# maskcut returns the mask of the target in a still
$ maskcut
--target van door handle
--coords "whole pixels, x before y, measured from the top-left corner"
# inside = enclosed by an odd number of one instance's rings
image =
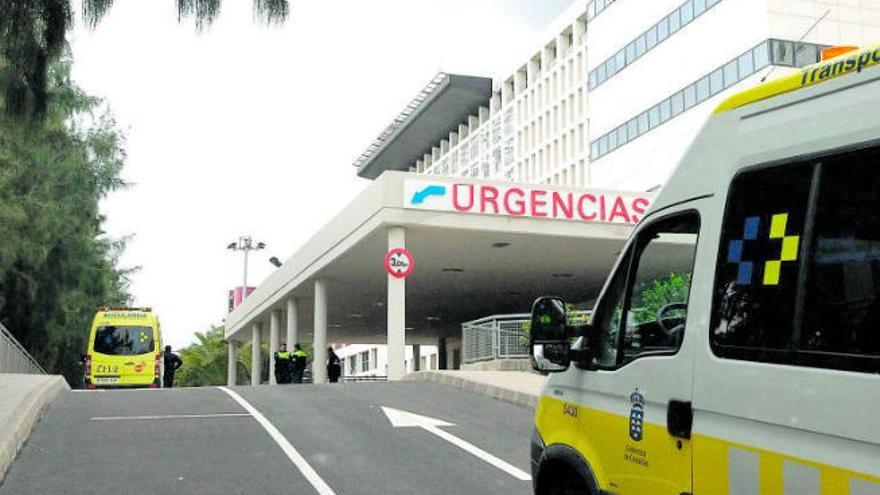
[[[667,428],[670,435],[676,437],[684,439],[690,439],[692,430],[693,414],[692,403],[689,401],[670,400],[668,405],[667,418]]]

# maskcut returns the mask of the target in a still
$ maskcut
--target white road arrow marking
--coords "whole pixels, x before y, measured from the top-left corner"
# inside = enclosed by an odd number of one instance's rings
[[[499,458],[439,428],[456,425],[437,419],[383,406],[382,409],[394,428],[409,427],[419,427],[452,444],[522,481],[531,481],[531,476],[527,473]]]

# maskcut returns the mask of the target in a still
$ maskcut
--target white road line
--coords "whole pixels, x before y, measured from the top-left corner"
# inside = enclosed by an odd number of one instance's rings
[[[244,417],[249,417],[252,415],[245,413],[218,413],[214,414],[199,414],[177,415],[154,415],[132,416],[123,416],[93,417],[89,420],[96,421],[132,420],[151,420],[174,419],[210,418]]]
[[[247,411],[267,432],[320,495],[335,495],[335,493],[324,481],[311,466],[274,425],[260,412],[240,395],[226,387],[217,387],[227,394]]]
[[[499,458],[435,426],[422,426],[423,429],[455,445],[488,463],[518,479],[524,481],[531,481],[531,476],[527,473]]]

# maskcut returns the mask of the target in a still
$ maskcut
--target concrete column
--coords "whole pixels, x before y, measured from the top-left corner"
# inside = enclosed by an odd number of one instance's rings
[[[388,369],[387,374],[389,380],[401,380],[406,373],[405,364],[405,301],[406,289],[405,280],[390,275],[387,276],[387,353]],[[388,231],[388,249],[405,248],[405,229],[401,227],[391,227]]]
[[[228,340],[228,353],[227,376],[227,386],[233,386],[237,385],[237,371],[238,349],[238,344],[233,340]]]
[[[252,349],[251,372],[251,385],[255,386],[260,384],[262,364],[261,346],[262,342],[262,322],[257,322],[253,324],[252,337]]]
[[[290,298],[287,302],[286,343],[289,352],[292,352],[294,344],[300,343],[300,335],[298,315],[299,306],[299,302],[297,298]]]
[[[327,306],[326,285],[325,281],[319,279],[315,281],[314,314],[314,321],[313,360],[312,371],[313,383],[322,383],[326,382],[327,346]]]
[[[413,371],[421,371],[420,360],[420,345],[412,345],[412,353],[413,367]]]
[[[282,315],[280,310],[272,310],[270,314],[269,343],[269,384],[273,385],[277,384],[275,374],[275,365],[274,354],[278,351],[279,343],[279,336],[281,324],[281,317]]]

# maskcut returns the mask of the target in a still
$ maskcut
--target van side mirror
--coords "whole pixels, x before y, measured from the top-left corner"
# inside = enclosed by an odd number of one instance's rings
[[[531,315],[529,338],[531,359],[533,368],[538,371],[549,372],[559,372],[567,370],[571,361],[571,343],[572,331],[568,324],[565,301],[558,297],[541,297],[534,302]]]

